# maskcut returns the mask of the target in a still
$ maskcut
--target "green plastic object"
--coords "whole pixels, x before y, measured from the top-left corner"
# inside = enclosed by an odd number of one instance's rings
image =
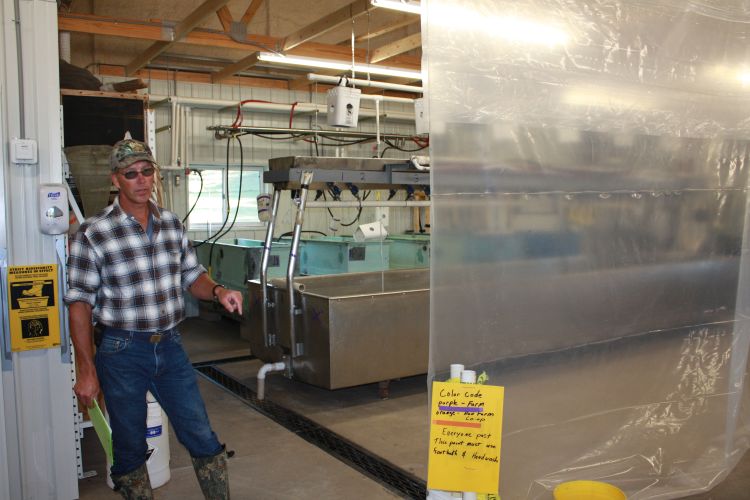
[[[386,237],[390,244],[390,269],[396,269],[428,268],[430,264],[430,235],[414,234],[412,235],[393,235]]]
[[[334,236],[324,236],[326,237],[305,238],[300,243],[300,265],[299,270],[302,275],[320,275],[379,271],[389,269],[390,255],[390,241],[375,241],[355,242],[352,237]]]
[[[88,408],[88,413],[96,433],[102,445],[110,464],[114,463],[112,447],[112,432],[108,422],[106,420],[96,400],[94,398],[92,406]]]

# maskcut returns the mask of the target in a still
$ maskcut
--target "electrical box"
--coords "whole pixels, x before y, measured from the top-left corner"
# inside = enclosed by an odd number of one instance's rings
[[[39,191],[39,203],[40,229],[42,233],[55,235],[66,233],[69,228],[69,209],[67,191],[65,185],[61,184],[45,184],[40,186]]]
[[[428,134],[429,132],[429,119],[428,106],[426,98],[419,98],[414,100],[415,118],[415,131],[417,135]]]
[[[10,154],[12,163],[21,164],[37,164],[37,142],[32,139],[23,139],[13,138],[11,141]]]
[[[358,123],[358,119],[361,91],[360,89],[353,88],[340,85],[329,90],[327,94],[327,122],[329,126],[344,127],[356,127]]]

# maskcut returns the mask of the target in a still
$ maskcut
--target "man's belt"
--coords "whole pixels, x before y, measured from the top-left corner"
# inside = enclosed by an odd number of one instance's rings
[[[165,331],[159,331],[145,332],[115,328],[106,326],[102,335],[109,336],[156,344],[173,336],[179,333],[176,327]]]

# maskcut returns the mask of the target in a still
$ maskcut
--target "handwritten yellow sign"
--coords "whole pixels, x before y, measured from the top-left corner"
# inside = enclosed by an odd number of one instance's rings
[[[57,291],[57,265],[47,264],[48,265],[12,266],[8,268],[8,288],[11,341],[11,351],[20,351],[49,348],[60,345],[60,326]]]
[[[429,458],[427,487],[432,489],[498,494],[504,388],[486,385],[433,382]]]

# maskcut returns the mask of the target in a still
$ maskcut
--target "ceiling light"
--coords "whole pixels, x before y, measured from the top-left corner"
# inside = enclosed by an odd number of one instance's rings
[[[353,65],[348,62],[299,56],[295,56],[262,52],[258,56],[259,61],[284,65],[299,66],[311,68],[322,68],[342,71],[353,71],[356,73],[381,75],[418,80],[422,80],[422,75],[420,71],[410,70],[392,67],[356,63]]]
[[[371,5],[375,7],[386,8],[416,14],[421,14],[421,5],[419,1],[396,0],[371,0]]]

